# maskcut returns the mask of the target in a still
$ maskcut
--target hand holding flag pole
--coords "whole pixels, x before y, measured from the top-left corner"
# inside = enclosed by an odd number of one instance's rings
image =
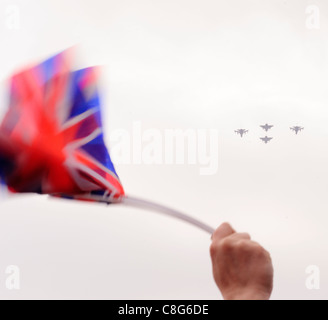
[[[125,205],[158,212],[187,222],[211,234],[214,229],[199,221],[185,214],[161,205],[151,202],[126,196],[104,142],[100,100],[97,84],[97,68],[89,68],[75,71],[71,70],[71,54],[65,51],[38,65],[18,73],[11,78],[9,108],[0,126],[0,176],[12,192],[48,194],[65,198],[110,203],[119,203]]]

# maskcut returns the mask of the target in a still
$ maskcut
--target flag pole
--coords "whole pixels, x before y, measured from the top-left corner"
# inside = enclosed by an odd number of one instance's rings
[[[133,207],[150,211],[154,211],[165,215],[170,216],[183,221],[201,229],[206,232],[212,235],[215,230],[211,227],[204,223],[192,217],[174,209],[156,203],[151,201],[145,200],[138,198],[126,196],[121,199],[121,204],[131,207]]]
[[[177,219],[181,220],[194,226],[212,235],[214,233],[215,229],[200,221],[188,215],[176,210],[160,204],[150,201],[134,197],[128,196],[124,196],[117,199],[105,196],[92,194],[86,194],[84,195],[79,195],[77,199],[86,200],[90,200],[103,203],[110,204],[121,204],[129,207],[133,207],[138,209],[142,209],[150,211],[154,211]]]

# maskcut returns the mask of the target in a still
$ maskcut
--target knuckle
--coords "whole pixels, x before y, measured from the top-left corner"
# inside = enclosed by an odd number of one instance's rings
[[[239,240],[236,244],[236,247],[240,250],[245,251],[250,249],[250,244],[248,240],[243,239]]]
[[[249,233],[244,233],[245,238],[250,239],[251,239],[251,237]]]
[[[230,224],[228,222],[224,222],[223,224],[222,222],[221,228],[231,228]]]
[[[250,240],[242,239],[236,243],[236,250],[241,254],[249,256],[254,256],[259,257],[262,253],[262,249],[260,246],[253,243]]]
[[[259,244],[255,244],[254,247],[253,252],[254,250],[254,254],[257,258],[262,259],[270,259],[269,256],[270,256],[268,252],[261,246]]]
[[[264,253],[264,255],[265,259],[269,262],[272,262],[272,259],[270,254],[267,250],[263,249]]]
[[[268,252],[270,251],[268,251],[264,249],[263,249],[265,253],[265,254],[271,261],[271,254]]]
[[[220,250],[222,250],[222,252],[226,253],[232,251],[234,246],[233,242],[229,239],[223,239],[220,243]]]

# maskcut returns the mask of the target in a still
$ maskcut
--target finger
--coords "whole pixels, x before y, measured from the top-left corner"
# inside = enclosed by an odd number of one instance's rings
[[[242,240],[251,240],[251,236],[247,233],[235,233],[229,236],[230,239],[235,241]]]
[[[219,241],[235,233],[235,231],[228,223],[224,223],[213,233],[212,238],[213,241]]]

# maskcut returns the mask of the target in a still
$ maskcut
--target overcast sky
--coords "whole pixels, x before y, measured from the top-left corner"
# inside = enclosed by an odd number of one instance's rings
[[[158,201],[186,212],[216,227],[224,221],[230,221],[237,230],[248,232],[271,252],[276,270],[274,299],[304,299],[327,298],[328,284],[327,232],[328,218],[328,168],[327,84],[328,80],[328,2],[323,0],[232,0],[228,1],[194,0],[125,0],[121,1],[97,0],[15,1],[20,11],[19,30],[8,30],[6,10],[12,1],[0,0],[0,28],[1,50],[0,72],[2,111],[5,106],[5,81],[13,72],[26,65],[40,60],[78,43],[80,56],[77,66],[103,65],[103,80],[106,140],[110,142],[110,134],[116,129],[132,130],[135,121],[140,121],[143,129],[217,129],[219,134],[219,165],[217,175],[200,176],[198,165],[116,165],[127,193]],[[159,215],[120,207],[78,203],[38,196],[10,197],[0,203],[0,296],[7,298],[17,298],[208,299],[221,298],[212,278],[208,251],[210,240],[208,235],[189,226]],[[5,268],[13,263],[21,269],[21,291],[8,291],[5,287]],[[313,292],[305,287],[306,269],[311,264],[321,269],[321,289]],[[318,6],[320,16],[320,29],[310,29],[306,9],[310,5]],[[269,133],[274,139],[266,145],[258,139],[266,133],[258,126],[266,123],[276,125]],[[239,128],[249,129],[249,133],[242,139],[233,131]],[[289,128],[297,124],[306,129],[296,136]]]

